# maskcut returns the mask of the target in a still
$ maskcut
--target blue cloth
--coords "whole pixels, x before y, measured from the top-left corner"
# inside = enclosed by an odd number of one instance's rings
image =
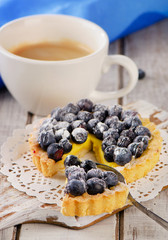
[[[109,37],[110,42],[150,25],[168,16],[168,0],[138,0],[140,1],[132,0],[0,0],[0,26],[14,19],[19,18],[25,16],[36,14],[64,14],[76,16],[84,18],[94,22],[101,26],[107,33]],[[3,84],[0,79],[0,88]]]

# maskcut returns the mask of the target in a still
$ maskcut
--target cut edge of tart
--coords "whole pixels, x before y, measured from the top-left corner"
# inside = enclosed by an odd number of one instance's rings
[[[63,198],[63,200],[61,208],[61,213],[66,216],[76,216],[80,217],[84,216],[97,215],[104,213],[108,213],[110,214],[114,211],[123,207],[126,203],[127,198],[128,194],[128,187],[123,183],[119,182],[117,186],[112,187],[111,189],[107,189],[102,193],[95,195],[89,195],[87,192],[80,196],[73,196],[69,194],[65,194]]]
[[[29,139],[29,141],[31,152],[33,162],[39,171],[43,173],[43,175],[47,177],[51,177],[57,173],[58,172],[64,172],[65,168],[64,167],[64,161],[66,157],[70,154],[72,155],[76,155],[80,158],[82,157],[92,149],[92,146],[91,141],[89,136],[86,141],[84,143],[80,144],[73,143],[73,148],[69,153],[65,154],[63,154],[63,156],[61,160],[56,162],[52,159],[48,157],[47,152],[42,149],[39,145],[37,141],[37,131],[34,131],[34,133],[32,133]]]

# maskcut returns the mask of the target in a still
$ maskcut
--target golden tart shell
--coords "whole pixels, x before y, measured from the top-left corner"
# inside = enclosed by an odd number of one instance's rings
[[[66,194],[63,198],[61,210],[62,214],[66,216],[76,216],[80,217],[84,216],[97,215],[104,213],[110,213],[123,207],[126,203],[127,198],[128,194],[128,187],[123,183],[119,182],[117,186],[113,187],[110,189],[106,189],[103,193],[94,195],[90,195],[87,193],[82,194],[84,195],[74,197],[68,194]]]

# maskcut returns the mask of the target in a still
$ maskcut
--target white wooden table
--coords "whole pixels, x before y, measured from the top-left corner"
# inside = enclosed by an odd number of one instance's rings
[[[111,103],[116,103],[125,104],[142,99],[150,102],[158,107],[168,111],[168,103],[167,99],[168,93],[168,20],[166,19],[156,24],[115,42],[110,45],[110,54],[125,54],[135,61],[139,68],[142,68],[146,73],[146,78],[139,81],[135,89],[127,96],[122,99],[112,100]],[[104,239],[108,240],[112,239],[119,240],[155,240],[159,239],[164,240],[168,239],[168,233],[161,227],[134,207],[129,207],[129,208],[98,223],[88,228],[81,230],[72,230],[53,225],[41,224],[36,223],[19,225],[0,231],[0,240],[43,240],[48,239],[52,240],[57,239],[64,239],[68,240],[80,238],[80,240],[85,239],[89,240],[94,239],[100,240]],[[34,117],[26,112],[12,97],[6,89],[0,90],[0,145],[2,145],[6,138],[11,135],[13,130],[19,128],[23,128],[26,123],[31,123]],[[125,84],[128,78],[121,68],[114,67],[101,81],[99,87],[101,89],[115,89],[119,88]],[[168,207],[168,189],[162,192],[154,199],[144,203],[144,205],[162,217],[167,219]],[[1,183],[2,176],[0,174],[0,192],[5,191]],[[114,77],[110,77],[112,73]]]

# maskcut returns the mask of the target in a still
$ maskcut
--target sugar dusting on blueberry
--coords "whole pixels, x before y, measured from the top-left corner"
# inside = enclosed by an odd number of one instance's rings
[[[64,161],[64,165],[65,167],[69,167],[75,165],[76,166],[80,166],[80,162],[81,163],[78,157],[74,155],[68,155]]]
[[[80,180],[81,179],[85,180],[86,178],[86,173],[83,168],[78,168],[74,171],[70,171],[67,178],[68,178],[68,182],[69,181],[72,179],[76,179]]]
[[[86,184],[84,180],[80,179],[73,179],[69,181],[66,186],[65,191],[65,192],[70,194],[74,196],[79,196],[86,192]]]
[[[103,132],[108,130],[108,126],[104,123],[100,122],[99,121],[95,127],[93,132],[96,137],[101,140],[103,139]]]
[[[38,141],[40,145],[43,150],[46,150],[49,145],[56,142],[55,137],[52,133],[48,132],[42,132],[39,134]]]
[[[88,133],[85,129],[81,128],[76,128],[72,131],[71,135],[74,142],[79,143],[84,143],[87,139]]]
[[[131,161],[132,157],[131,151],[127,148],[123,147],[117,147],[116,149],[115,147],[114,154],[114,162],[118,164],[119,165],[123,166]]]

